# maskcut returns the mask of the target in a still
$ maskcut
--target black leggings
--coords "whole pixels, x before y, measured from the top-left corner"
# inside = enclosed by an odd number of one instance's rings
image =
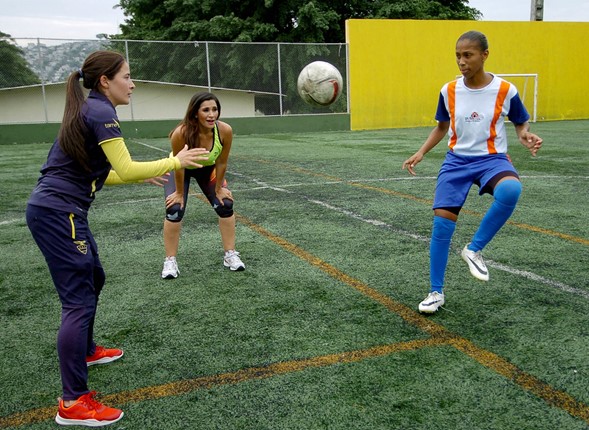
[[[201,190],[219,217],[226,218],[233,216],[233,201],[229,199],[223,199],[222,205],[216,196],[215,189],[217,181],[215,174],[215,165],[194,169],[184,169],[184,184],[183,207],[181,208],[179,204],[174,205],[166,209],[166,219],[171,222],[179,222],[183,219],[186,209],[190,182],[191,178],[195,179]],[[166,197],[176,191],[174,177],[174,173],[172,170],[169,180],[164,186],[164,193]]]

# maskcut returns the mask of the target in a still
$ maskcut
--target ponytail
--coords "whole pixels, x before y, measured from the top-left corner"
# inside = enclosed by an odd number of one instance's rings
[[[83,74],[81,69],[70,74],[66,84],[66,98],[63,118],[58,135],[58,140],[62,151],[78,162],[86,171],[90,171],[88,155],[85,148],[85,144],[86,127],[81,112],[84,101],[84,94],[79,81]]]
[[[58,140],[62,151],[78,162],[87,172],[91,171],[89,158],[85,145],[85,139],[88,131],[83,119],[82,110],[85,99],[80,80],[81,78],[83,87],[89,90],[100,91],[100,77],[105,76],[109,79],[113,79],[126,61],[121,54],[110,51],[96,51],[87,57],[81,69],[71,73],[66,83],[66,98],[63,119],[58,135]]]

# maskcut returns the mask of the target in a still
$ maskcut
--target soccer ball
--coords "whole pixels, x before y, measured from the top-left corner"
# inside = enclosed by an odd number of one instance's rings
[[[298,77],[297,84],[298,93],[305,102],[311,105],[324,107],[330,105],[336,101],[342,92],[343,82],[342,76],[336,67],[329,63],[322,61],[314,61],[303,68]]]

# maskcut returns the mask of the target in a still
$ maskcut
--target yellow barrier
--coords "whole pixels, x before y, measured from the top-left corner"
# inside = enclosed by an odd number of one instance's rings
[[[439,92],[443,84],[454,79],[459,72],[455,60],[455,42],[465,31],[476,30],[483,32],[488,37],[490,54],[484,70],[500,74],[538,73],[537,121],[589,119],[589,80],[586,76],[589,66],[589,57],[583,55],[586,42],[589,38],[589,23],[539,22],[500,22],[409,20],[347,20],[346,25],[346,40],[349,45],[349,86],[351,130],[422,126],[433,125]],[[532,87],[527,87],[525,103],[531,112],[533,106]],[[533,85],[533,79],[526,83],[518,78],[506,78],[522,91],[522,85]]]

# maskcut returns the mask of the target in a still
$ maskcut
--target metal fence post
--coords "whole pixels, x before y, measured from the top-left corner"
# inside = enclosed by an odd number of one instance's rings
[[[209,49],[209,41],[205,42],[205,46],[207,71],[207,77],[208,91],[211,92],[211,75],[210,68]]]
[[[128,64],[130,64],[129,53],[128,44],[128,40],[125,40],[125,57]],[[134,121],[135,117],[134,119],[133,102],[133,98],[130,99],[130,105],[129,103],[131,114],[131,120]]]
[[[45,119],[45,123],[48,123],[48,114],[46,94],[45,83],[46,82],[45,75],[45,70],[42,52],[41,47],[40,40],[41,39],[37,38],[37,45],[39,57],[39,67],[43,72],[41,78],[42,99]]]
[[[278,82],[279,102],[280,116],[283,116],[283,109],[282,90],[281,69],[281,54],[280,43],[277,43],[277,57],[278,55],[277,62]]]

